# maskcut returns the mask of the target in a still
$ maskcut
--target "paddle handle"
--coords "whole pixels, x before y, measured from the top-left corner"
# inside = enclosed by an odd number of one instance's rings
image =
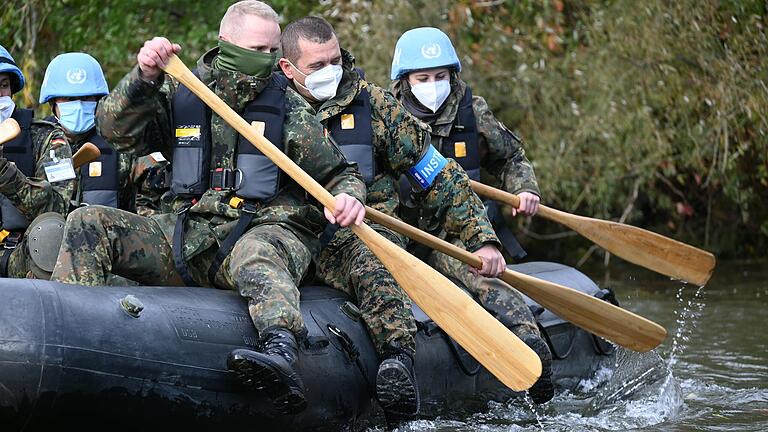
[[[515,208],[519,208],[520,200],[517,195],[489,186],[474,180],[470,180],[472,189],[480,196],[510,205]],[[537,214],[548,219],[560,222],[562,223],[561,212],[540,204]]]
[[[325,207],[331,210],[335,208],[335,199],[331,194],[268,140],[258,133],[250,125],[197,78],[175,54],[169,60],[164,70],[173,76],[188,88],[240,134],[252,143],[267,157],[275,163],[281,170],[287,174]]]
[[[19,125],[17,121],[11,117],[0,123],[0,145],[1,145],[13,139],[18,136],[21,130]]]
[[[73,166],[75,170],[79,168],[83,165],[90,162],[95,160],[100,157],[101,153],[97,146],[90,142],[87,142],[80,147],[80,149],[72,156]]]

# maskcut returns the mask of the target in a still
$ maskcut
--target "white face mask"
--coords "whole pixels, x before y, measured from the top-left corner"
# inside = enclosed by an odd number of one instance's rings
[[[305,86],[294,80],[295,83],[309,91],[313,98],[319,101],[325,101],[332,98],[336,95],[337,89],[343,74],[343,70],[341,65],[336,65],[330,64],[321,69],[307,75],[300,71],[296,66],[289,62],[293,67],[297,71],[305,77]]]
[[[15,107],[15,103],[10,96],[2,96],[0,99],[0,122],[4,121],[9,118],[10,118],[14,111]]]
[[[437,111],[439,107],[443,104],[449,95],[451,90],[449,80],[440,80],[438,81],[413,84],[410,90],[419,101],[423,105],[433,112]]]

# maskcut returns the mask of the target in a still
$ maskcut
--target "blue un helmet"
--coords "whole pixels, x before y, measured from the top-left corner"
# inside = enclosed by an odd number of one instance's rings
[[[431,27],[420,27],[408,31],[402,34],[396,45],[391,68],[391,80],[396,80],[413,71],[443,67],[453,68],[457,71],[461,71],[461,65],[455,50],[448,36],[439,29]]]
[[[43,104],[56,97],[99,96],[107,95],[109,90],[100,65],[96,59],[86,53],[75,52],[57,55],[48,65],[41,88],[39,103]]]
[[[0,46],[0,73],[10,73],[12,78],[11,81],[11,92],[14,94],[22,90],[25,85],[25,79],[22,72],[19,68],[10,54],[1,44]]]

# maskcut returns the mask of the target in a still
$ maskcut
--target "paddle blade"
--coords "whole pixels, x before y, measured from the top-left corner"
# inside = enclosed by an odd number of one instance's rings
[[[666,338],[667,332],[662,326],[626,310],[577,290],[510,270],[506,270],[501,279],[532,298],[542,306],[563,319],[598,336],[602,337],[624,347],[640,352],[646,352],[658,346]]]
[[[555,220],[567,226],[620,258],[668,276],[701,286],[705,285],[712,275],[716,262],[714,255],[708,252],[669,238],[634,226],[570,214],[542,206],[539,214],[547,218]]]
[[[389,241],[366,225],[352,226],[353,230],[377,256],[413,301],[448,334],[497,378],[504,384],[513,390],[520,391],[530,388],[538,379],[542,370],[540,359],[531,349],[485,310],[467,294],[458,288],[443,275]]]
[[[13,139],[18,136],[21,130],[19,125],[17,121],[11,117],[0,123],[0,145]]]
[[[80,147],[80,148],[73,156],[73,165],[74,169],[78,169],[83,165],[87,163],[91,162],[99,158],[101,154],[97,146],[89,142],[87,142]]]

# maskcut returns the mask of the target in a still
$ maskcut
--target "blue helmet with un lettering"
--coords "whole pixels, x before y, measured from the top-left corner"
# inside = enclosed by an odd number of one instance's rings
[[[391,79],[396,80],[413,71],[442,67],[446,67],[460,71],[461,65],[455,50],[448,36],[439,29],[431,27],[420,27],[408,31],[402,34],[396,45],[391,68]]]
[[[22,90],[25,85],[25,79],[22,72],[15,62],[15,61],[6,48],[0,45],[0,73],[9,73],[11,76],[11,90],[12,94],[16,93],[21,90]]]
[[[55,97],[101,96],[110,93],[100,65],[97,60],[88,54],[79,52],[59,54],[48,65],[41,88],[39,103],[44,103]]]

